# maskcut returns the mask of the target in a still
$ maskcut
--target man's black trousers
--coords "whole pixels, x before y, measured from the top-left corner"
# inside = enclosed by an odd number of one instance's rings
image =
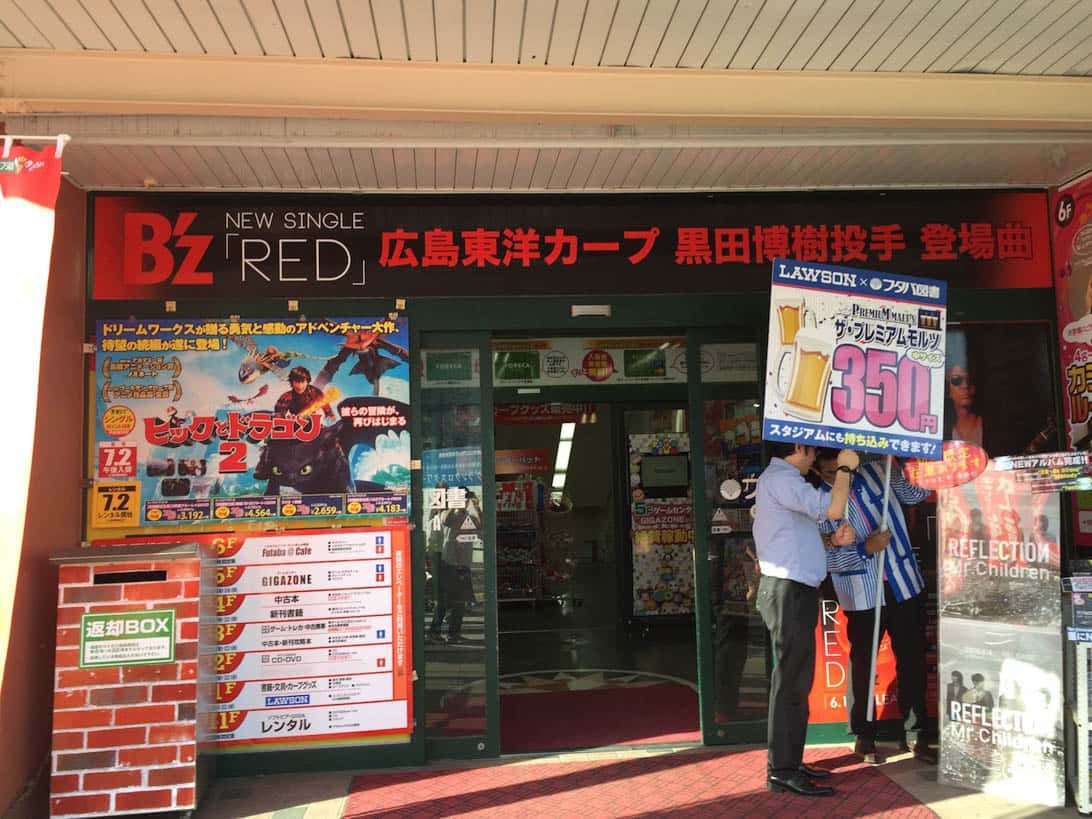
[[[757,608],[770,633],[775,663],[771,677],[768,725],[768,775],[787,777],[795,776],[802,761],[809,713],[808,699],[814,676],[815,656],[815,629],[818,621],[819,603],[818,589],[794,581],[763,575],[760,581],[757,599]]]
[[[924,592],[905,601],[898,602],[889,584],[884,582],[885,604],[881,611],[881,640],[885,630],[890,636],[892,649],[895,655],[898,696],[907,742],[918,740],[928,743],[936,740],[926,710],[926,596]],[[847,612],[847,635],[851,645],[848,702],[850,730],[866,743],[875,741],[877,723],[867,721],[867,707],[870,694],[869,676],[874,622],[873,609]]]

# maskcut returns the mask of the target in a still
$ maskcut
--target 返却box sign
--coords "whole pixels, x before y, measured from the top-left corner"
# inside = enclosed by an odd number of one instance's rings
[[[935,280],[777,258],[773,266],[763,439],[932,459],[941,458],[945,371],[946,283]]]
[[[79,668],[88,668],[116,666],[164,664],[174,663],[175,629],[175,611],[171,609],[85,614],[81,615]]]

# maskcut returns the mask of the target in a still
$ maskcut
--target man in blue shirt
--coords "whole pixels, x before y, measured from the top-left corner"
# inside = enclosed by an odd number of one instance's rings
[[[909,532],[900,504],[914,505],[928,497],[930,491],[910,484],[897,466],[893,466],[890,479],[891,495],[888,501],[888,531],[880,531],[883,515],[885,462],[875,461],[862,465],[853,479],[845,516],[853,531],[842,528],[826,557],[838,601],[847,618],[847,634],[850,644],[849,691],[848,701],[850,730],[857,736],[854,752],[869,765],[882,762],[875,745],[876,722],[867,720],[868,697],[872,695],[870,680],[876,587],[880,560],[876,555],[887,548],[884,572],[884,599],[881,605],[881,633],[888,632],[895,656],[899,706],[904,720],[902,746],[907,748],[907,737],[916,738],[914,757],[935,765],[936,752],[928,746],[936,738],[926,711],[926,621],[924,580],[911,545]],[[838,474],[839,453],[832,449],[820,449],[815,470],[829,487]],[[834,532],[835,523],[825,523],[820,528],[828,533]]]
[[[771,676],[768,725],[767,786],[770,790],[791,792],[807,796],[831,795],[835,789],[814,784],[809,777],[826,777],[831,772],[803,765],[803,752],[809,712],[808,698],[814,676],[815,656],[815,632],[819,609],[818,587],[827,575],[825,549],[817,524],[843,518],[850,487],[850,477],[859,462],[856,453],[846,450],[838,455],[833,487],[829,494],[809,485],[803,478],[812,469],[817,448],[800,444],[770,443],[773,458],[757,482],[753,535],[762,575],[755,604],[770,633],[775,665]]]

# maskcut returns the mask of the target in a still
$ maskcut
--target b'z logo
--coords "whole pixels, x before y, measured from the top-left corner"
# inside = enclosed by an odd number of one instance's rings
[[[200,271],[198,267],[213,239],[212,235],[186,234],[197,217],[197,212],[180,212],[173,226],[167,217],[156,213],[135,212],[124,214],[124,238],[123,279],[127,284],[150,285],[162,283],[173,277],[172,285],[213,285],[212,271]],[[175,248],[185,251],[176,272],[175,265]],[[151,259],[151,267],[146,269],[146,259]]]

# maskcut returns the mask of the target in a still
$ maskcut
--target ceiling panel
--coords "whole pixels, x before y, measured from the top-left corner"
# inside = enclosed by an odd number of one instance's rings
[[[0,47],[257,55],[516,65],[673,67],[721,69],[949,72],[1087,75],[1092,54],[1092,5],[1086,0],[727,0],[364,0],[0,0]]]
[[[395,178],[395,189],[412,190],[418,187],[417,178],[417,171],[414,153],[413,149],[403,148],[393,148],[391,153]]]
[[[456,150],[449,148],[435,148],[433,152],[434,176],[434,187],[439,190],[454,190],[456,171]]]
[[[146,6],[167,39],[172,50],[176,52],[196,54],[205,52],[203,47],[196,37],[190,23],[175,0],[143,0]]]
[[[498,158],[499,151],[495,149],[480,148],[476,150],[474,177],[474,190],[485,190],[492,189]]]
[[[0,23],[18,42],[18,46],[28,48],[49,48],[53,46],[41,32],[29,19],[13,0],[0,0]]]
[[[583,26],[587,0],[557,0],[551,27],[551,34],[547,61],[549,65],[559,66],[574,65],[577,43]]]
[[[323,148],[234,146],[84,145],[74,142],[67,147],[65,167],[72,182],[89,189],[381,191],[428,190],[453,191],[481,190],[526,192],[551,190],[598,191],[623,190],[668,191],[974,187],[1045,187],[1044,178],[1058,184],[1092,166],[1092,144],[1000,146],[974,145],[893,145],[765,146],[726,148],[512,148],[494,149],[412,148]]]
[[[929,70],[945,53],[958,44],[963,44],[969,36],[969,32],[983,19],[986,12],[995,10],[1004,0],[949,0],[949,2],[937,5],[943,14],[950,14],[927,40],[921,43],[917,51],[895,69],[912,72],[921,72]]]
[[[813,14],[817,3],[806,0],[782,0],[764,3],[758,15],[750,25],[728,66],[735,69],[755,69],[766,54],[771,54],[771,59],[775,58],[789,46]]]
[[[97,50],[110,50],[115,47],[106,36],[102,28],[90,15],[84,5],[74,0],[53,0],[52,5],[64,25],[77,40],[81,48]],[[23,0],[25,9],[29,10],[35,7]]]
[[[525,8],[524,0],[495,0],[494,25],[492,39],[492,62],[509,65],[519,64],[520,46],[523,35],[523,24]],[[547,5],[540,0],[540,5]]]
[[[431,0],[402,0],[402,7],[410,60],[435,62],[437,58],[436,37],[436,23]]]
[[[274,7],[289,44],[293,56],[308,58],[319,58],[323,55],[313,23],[309,4],[303,0],[275,0]]]
[[[379,48],[379,54],[382,59],[403,60],[408,59],[408,51],[407,34],[401,4],[396,2],[388,2],[375,4],[367,4],[371,9],[371,14],[378,40]]]
[[[713,69],[723,69],[730,66],[751,28],[755,23],[764,7],[760,3],[736,3],[702,67]]]
[[[232,46],[224,32],[223,26],[209,4],[208,0],[178,0],[178,5],[185,17],[187,24],[191,27],[201,47],[206,53],[215,54],[230,54],[234,53]]]
[[[678,0],[673,13],[667,24],[652,65],[661,68],[677,67],[683,55],[697,29],[698,23],[708,4],[705,0]]]
[[[532,189],[546,189],[552,176],[560,154],[560,149],[551,149],[547,148],[539,151],[529,185]]]
[[[591,66],[600,65],[614,16],[616,5],[615,0],[588,0],[584,13],[574,60],[574,65]]]
[[[487,64],[493,62],[493,29],[494,23],[493,0],[463,0],[463,12],[465,23],[465,60],[470,63]]]
[[[251,56],[260,55],[264,53],[254,28],[246,11],[242,5],[242,0],[220,0],[216,5],[215,17],[216,21],[223,30],[233,52],[237,54]]]
[[[45,0],[19,0],[18,6],[30,21],[32,26],[39,30],[50,48],[68,50],[77,50],[85,47],[66,25],[64,21]],[[0,19],[7,19],[6,13]]]
[[[1000,73],[1043,74],[1048,68],[1074,50],[1090,43],[1092,36],[1092,4],[1081,3],[1061,18],[1043,33],[1026,45],[1001,66]]]
[[[617,0],[601,58],[600,65],[610,67],[619,67],[627,65],[637,32],[641,24],[646,7],[646,0]]]
[[[525,65],[543,65],[547,63],[555,16],[555,2],[538,0],[538,2],[529,2],[523,8],[523,15],[518,63]]]
[[[653,64],[661,43],[664,38],[672,16],[677,9],[677,0],[647,0],[626,59],[626,65],[647,67]]]
[[[451,186],[456,189],[467,190],[473,187],[476,170],[477,158],[477,150],[470,148],[455,149],[454,170],[454,175]]]
[[[579,158],[583,152],[574,148],[558,149],[556,160],[553,164],[550,175],[544,187],[557,190],[563,190],[567,187],[575,169]]]

